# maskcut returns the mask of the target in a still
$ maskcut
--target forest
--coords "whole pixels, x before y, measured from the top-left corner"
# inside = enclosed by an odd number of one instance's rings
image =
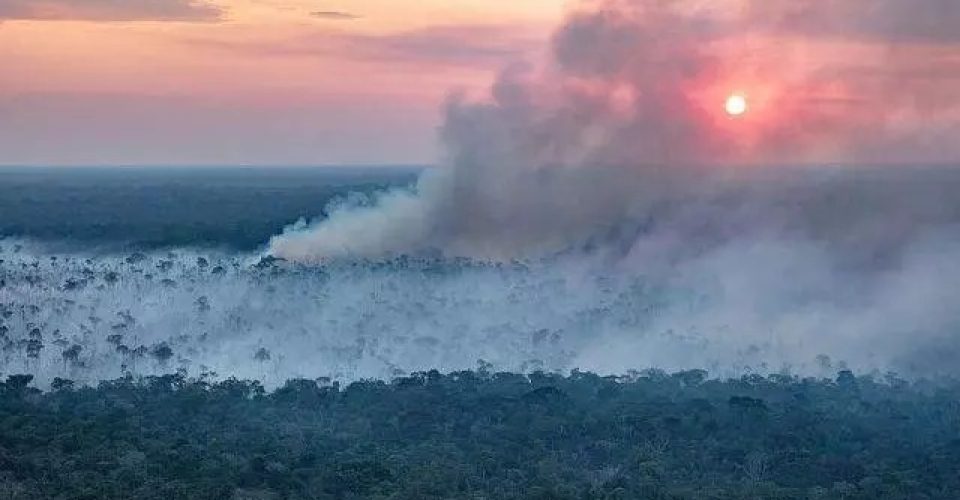
[[[421,372],[389,380],[363,380],[344,385],[328,379],[294,379],[269,392],[257,381],[175,374],[118,378],[90,387],[57,377],[47,391],[34,388],[32,375],[9,374],[0,385],[0,499],[522,499],[949,499],[960,489],[960,385],[950,381],[904,381],[893,375],[859,375],[843,370],[833,379],[775,375],[717,379],[698,369],[670,374],[655,369],[609,377],[576,370],[568,374],[495,372],[482,361],[477,369],[450,373]]]

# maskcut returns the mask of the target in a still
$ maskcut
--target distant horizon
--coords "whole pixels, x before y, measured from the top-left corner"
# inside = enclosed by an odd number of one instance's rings
[[[396,163],[328,163],[306,164],[271,164],[267,163],[259,164],[190,164],[186,163],[168,164],[159,163],[151,164],[38,164],[0,163],[0,170],[15,169],[108,169],[243,169],[410,169],[417,170],[438,167],[438,164]]]
[[[211,170],[234,169],[268,170],[351,169],[421,170],[447,167],[441,163],[327,163],[305,164],[273,164],[269,163],[255,164],[215,164],[164,163],[148,164],[29,164],[0,163],[0,171],[13,169],[106,170],[137,170],[162,169],[179,170],[204,169]],[[642,170],[647,167],[670,168],[701,168],[754,170],[767,168],[784,169],[830,168],[877,169],[960,168],[960,160],[953,162],[949,161],[885,162],[847,161],[772,162],[749,164],[727,163],[693,163],[682,165],[656,164],[632,164],[585,167],[599,169],[607,167]],[[547,164],[543,168],[551,168]]]

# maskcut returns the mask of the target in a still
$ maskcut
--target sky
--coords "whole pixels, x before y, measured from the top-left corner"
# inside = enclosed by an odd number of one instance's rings
[[[445,154],[438,133],[450,95],[484,97],[502,70],[528,64],[545,68],[538,78],[588,88],[644,112],[617,131],[639,139],[626,141],[663,155],[662,147],[709,150],[714,142],[734,144],[757,159],[791,162],[828,159],[952,162],[960,157],[960,4],[955,0],[525,0],[519,1],[451,0],[0,0],[0,164],[197,165],[222,164],[274,165],[435,163]],[[723,113],[723,102],[733,94],[746,96],[750,111],[734,122]],[[551,93],[550,85],[537,85],[535,93]],[[684,141],[663,135],[685,133]]]
[[[498,69],[513,62],[536,57],[562,13],[561,0],[524,0],[518,3],[483,0],[338,0],[0,0],[0,164],[251,164],[255,165],[433,163],[438,158],[437,131],[445,98],[453,92],[481,93]]]

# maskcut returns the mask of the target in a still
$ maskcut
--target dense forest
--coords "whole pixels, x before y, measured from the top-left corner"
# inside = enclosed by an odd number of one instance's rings
[[[117,379],[86,388],[58,378],[47,392],[32,387],[30,375],[9,375],[0,386],[0,499],[218,498],[233,499],[500,499],[523,498],[552,499],[761,499],[954,499],[960,487],[960,386],[951,382],[907,382],[892,376],[856,376],[845,370],[832,380],[776,375],[717,380],[698,370],[670,374],[652,370],[616,377],[574,371],[571,375],[495,373],[483,363],[477,370],[443,374],[433,371],[384,381],[370,380],[343,385],[327,380],[292,380],[271,392],[255,381],[188,378],[181,374]]]
[[[414,181],[419,167],[320,168],[254,168],[192,167],[188,168],[6,167],[0,170],[0,240],[4,236],[35,240],[68,247],[83,245],[105,248],[148,249],[186,246],[254,250],[301,217],[309,219],[325,215],[325,206],[352,193],[371,193],[388,187],[408,185]]]

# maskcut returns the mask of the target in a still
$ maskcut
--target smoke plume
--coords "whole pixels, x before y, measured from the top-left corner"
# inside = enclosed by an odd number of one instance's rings
[[[610,243],[621,249],[634,237],[653,219],[661,226],[676,225],[668,219],[699,208],[718,221],[701,221],[704,230],[722,231],[723,220],[743,216],[713,202],[743,203],[759,210],[741,231],[779,231],[782,225],[816,225],[823,209],[815,206],[789,214],[791,221],[767,218],[766,206],[800,188],[813,197],[831,190],[850,197],[870,188],[845,173],[826,180],[823,174],[786,171],[787,164],[875,164],[949,162],[958,157],[947,144],[960,123],[960,97],[941,81],[919,78],[918,67],[945,65],[941,36],[931,46],[912,42],[926,29],[936,30],[956,13],[952,3],[924,0],[907,13],[890,2],[723,2],[726,10],[689,1],[613,0],[583,3],[553,35],[553,59],[542,68],[510,67],[499,76],[488,99],[477,103],[455,96],[448,104],[442,139],[448,155],[444,165],[424,174],[414,189],[383,192],[372,206],[343,205],[324,220],[291,229],[271,242],[270,253],[291,260],[316,263],[338,258],[377,258],[421,253],[499,260],[538,257]],[[745,94],[752,107],[743,119],[732,119],[722,112],[723,99],[732,92]],[[874,223],[868,214],[849,222],[848,233],[830,235],[842,239]],[[863,16],[848,15],[855,4]],[[814,31],[813,26],[829,26],[829,32]]]
[[[862,368],[952,373],[956,355],[957,296],[960,204],[954,196],[960,177],[952,168],[926,166],[955,162],[960,156],[950,139],[960,130],[960,98],[951,85],[960,74],[952,37],[958,12],[953,2],[931,0],[912,3],[906,12],[900,2],[736,1],[717,3],[641,0],[583,2],[554,34],[552,58],[546,65],[510,67],[500,75],[486,100],[450,99],[441,136],[448,155],[442,166],[425,172],[415,187],[382,193],[372,204],[340,206],[325,219],[292,228],[270,242],[269,253],[292,261],[317,264],[356,259],[389,259],[404,254],[503,262],[539,262],[575,273],[615,272],[670,291],[668,305],[632,304],[648,318],[642,325],[611,328],[601,320],[576,351],[579,365],[616,371],[669,360],[676,366],[799,366],[828,351]],[[742,119],[725,116],[721,103],[733,92],[747,97],[751,109]]]
[[[956,145],[960,100],[954,84],[960,69],[949,24],[958,12],[948,0],[903,2],[738,0],[726,2],[611,0],[583,2],[554,34],[550,62],[506,68],[483,100],[451,96],[441,134],[447,157],[410,187],[343,199],[318,220],[297,223],[270,241],[267,252],[286,264],[234,255],[63,256],[7,245],[0,253],[3,360],[77,378],[93,368],[91,378],[172,368],[281,380],[287,376],[381,377],[413,370],[472,368],[479,358],[509,370],[582,368],[612,374],[640,368],[705,368],[718,375],[776,371],[823,375],[842,367],[919,376],[957,375],[960,322],[960,170],[946,166],[960,159]],[[750,110],[739,119],[725,115],[722,102],[731,94],[746,96]]]

